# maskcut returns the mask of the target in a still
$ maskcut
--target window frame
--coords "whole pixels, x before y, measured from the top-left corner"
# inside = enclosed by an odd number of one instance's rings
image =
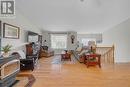
[[[51,40],[51,48],[54,49],[67,49],[67,34],[51,34],[50,36]],[[54,47],[52,44],[54,43],[52,41],[55,41],[51,39],[53,38],[51,37],[55,36],[59,37],[57,36],[61,37],[59,36],[63,37],[64,35],[65,39],[64,38],[65,42],[65,47],[61,48],[62,47]]]

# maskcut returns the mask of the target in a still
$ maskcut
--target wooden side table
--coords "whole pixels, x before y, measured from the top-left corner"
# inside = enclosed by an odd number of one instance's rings
[[[61,56],[61,61],[64,60],[70,60],[71,62],[71,54],[66,51],[64,52],[66,53],[62,53]]]
[[[87,66],[88,67],[94,65],[98,65],[101,69],[101,54],[87,54],[86,53],[84,62]]]

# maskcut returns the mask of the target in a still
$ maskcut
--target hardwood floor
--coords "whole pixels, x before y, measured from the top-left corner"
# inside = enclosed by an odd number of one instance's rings
[[[28,74],[30,73],[34,75],[36,79],[36,80],[32,87],[130,87],[130,63],[124,64],[102,64],[102,68],[97,67],[99,66],[92,67],[94,66],[87,68],[84,64],[77,62],[73,57],[72,61],[62,61],[61,63],[60,56],[53,56],[55,57],[45,58],[41,58],[39,61],[39,63],[35,70],[33,72],[31,71],[20,72],[23,73]]]

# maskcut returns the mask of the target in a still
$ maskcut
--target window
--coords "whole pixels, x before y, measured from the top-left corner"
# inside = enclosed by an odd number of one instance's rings
[[[51,47],[54,49],[66,49],[67,47],[67,35],[65,34],[51,34]]]
[[[82,38],[82,42],[83,46],[87,46],[89,41],[95,41],[96,43],[96,39],[94,38]]]

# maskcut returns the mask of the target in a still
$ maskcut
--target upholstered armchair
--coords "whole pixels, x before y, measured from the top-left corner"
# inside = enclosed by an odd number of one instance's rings
[[[34,58],[28,58],[26,57],[24,52],[22,51],[16,51],[18,52],[13,52],[12,55],[15,55],[19,57],[20,59],[20,70],[32,70],[33,71],[35,63],[34,60]]]
[[[21,50],[22,51],[18,51],[11,53],[14,55],[18,55],[20,58],[20,70],[32,70],[33,72],[33,70],[37,64],[38,60],[39,54],[40,49],[39,44],[35,43],[30,43],[32,44],[27,44],[26,47],[26,54]]]

